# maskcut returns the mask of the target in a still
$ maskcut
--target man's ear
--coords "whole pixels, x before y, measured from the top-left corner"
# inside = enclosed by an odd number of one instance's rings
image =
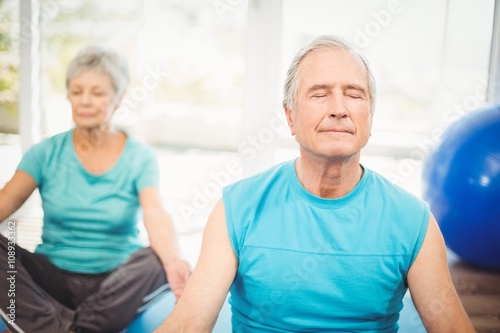
[[[283,106],[285,114],[292,136],[294,136],[295,135],[294,124],[295,113],[288,105],[284,104],[283,105]]]
[[[371,137],[372,134],[373,122],[374,109],[372,108],[370,111],[370,131],[369,136]]]

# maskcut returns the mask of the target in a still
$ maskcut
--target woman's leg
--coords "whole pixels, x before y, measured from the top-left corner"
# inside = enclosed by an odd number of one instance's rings
[[[60,270],[48,261],[45,257],[30,252],[16,245],[0,234],[0,309],[8,318],[7,325],[12,332],[20,332],[19,327],[22,331],[31,333],[42,332],[67,333],[74,317],[74,311],[63,305],[67,300],[67,286],[63,275]]]
[[[125,328],[138,313],[140,309],[164,291],[168,290],[166,274],[157,256],[151,248],[144,248],[133,254],[128,261],[111,273],[102,283],[96,293],[88,297],[77,307],[76,312],[75,325],[72,327],[72,331],[89,333],[98,332],[118,332]]]

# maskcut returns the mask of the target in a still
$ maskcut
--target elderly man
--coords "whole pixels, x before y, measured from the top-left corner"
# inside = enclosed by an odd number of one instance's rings
[[[229,290],[231,294],[233,332],[396,332],[403,298],[409,287],[418,311],[428,332],[474,332],[471,324],[458,298],[448,272],[445,246],[437,224],[426,203],[392,184],[375,172],[360,165],[360,152],[370,138],[374,108],[374,81],[367,62],[342,40],[331,36],[323,36],[314,40],[296,55],[289,70],[285,85],[284,107],[289,126],[300,146],[300,157],[224,188],[222,200],[217,204],[208,221],[198,264],[184,292],[172,314],[156,332],[210,332]]]

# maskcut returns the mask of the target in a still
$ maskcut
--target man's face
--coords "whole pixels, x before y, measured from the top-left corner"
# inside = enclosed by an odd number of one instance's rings
[[[305,57],[299,65],[296,98],[295,111],[285,107],[288,122],[292,132],[301,147],[301,153],[328,159],[344,159],[359,154],[361,148],[365,146],[371,134],[372,114],[367,74],[361,60],[344,49],[324,48],[312,52]]]

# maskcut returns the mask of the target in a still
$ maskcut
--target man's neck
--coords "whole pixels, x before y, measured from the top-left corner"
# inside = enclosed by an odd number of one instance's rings
[[[299,180],[306,190],[315,195],[324,198],[339,198],[346,195],[354,189],[359,182],[363,173],[363,169],[359,164],[359,154],[345,159],[332,160],[328,160],[320,158],[309,158],[301,154],[301,157],[296,161],[295,166],[296,173]]]

